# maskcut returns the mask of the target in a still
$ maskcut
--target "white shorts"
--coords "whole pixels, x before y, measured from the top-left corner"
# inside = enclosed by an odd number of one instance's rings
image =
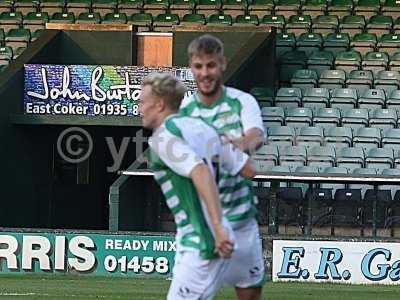
[[[265,272],[265,267],[262,252],[262,247],[258,225],[254,218],[241,227],[234,230],[235,238],[235,249],[230,260],[229,259],[228,268],[224,281],[226,285],[242,288],[260,287],[264,284],[266,279]]]
[[[185,251],[176,253],[174,269],[173,270],[173,277],[168,294],[167,300],[212,300],[221,287],[223,283],[224,276],[228,265],[228,259],[217,258],[208,260],[200,258],[196,252]]]

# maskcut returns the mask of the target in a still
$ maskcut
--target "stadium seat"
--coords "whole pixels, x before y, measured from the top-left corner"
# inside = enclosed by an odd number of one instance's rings
[[[56,13],[58,12],[54,13],[49,21],[51,23],[60,23],[71,24],[75,23],[75,17],[73,13]]]
[[[378,52],[367,52],[363,58],[362,63],[362,69],[365,70],[371,70],[375,77],[379,71],[383,71],[386,70],[389,61],[389,57],[386,53]]]
[[[390,58],[389,65],[388,69],[392,71],[400,71],[400,52],[394,52]]]
[[[17,48],[21,47],[25,47],[26,48],[30,41],[31,35],[30,36],[30,31],[27,29],[10,29],[6,35],[5,39],[6,43],[6,45],[11,47],[14,52]]]
[[[352,129],[349,127],[331,127],[327,129],[325,129],[325,145],[334,147],[337,150],[344,147],[351,147],[353,135],[352,134]]]
[[[380,146],[381,138],[381,133],[379,129],[377,128],[364,128],[362,127],[357,129],[354,133],[353,142],[353,146],[356,147],[360,147],[367,151],[372,148],[377,148]]]
[[[358,94],[359,95],[363,94],[364,91],[373,87],[373,75],[371,71],[358,70],[354,70],[350,72],[350,73],[347,80],[346,79],[346,84],[348,88],[356,89]]]
[[[373,52],[377,44],[377,38],[375,34],[369,33],[359,33],[354,35],[350,43],[350,48],[351,48],[356,51],[358,51],[361,55],[365,55],[368,52]]]
[[[302,51],[288,51],[290,52],[286,52],[279,58],[278,62],[279,68],[279,81],[282,83],[286,82],[289,83],[292,76],[296,71],[301,69],[305,69],[307,65],[307,58],[306,54]]]
[[[386,101],[386,107],[389,109],[393,109],[397,111],[400,111],[400,90],[394,90],[389,96]]]
[[[24,17],[23,22],[23,27],[30,30],[32,32],[36,31],[38,29],[43,29],[45,28],[45,24],[49,21],[49,17],[47,13],[48,12],[30,12]]]
[[[343,16],[343,17],[340,21],[339,28],[339,32],[345,32],[349,34],[350,36],[354,36],[355,34],[359,34],[363,32],[366,24],[365,21],[364,17],[359,15],[351,15],[350,14]]]
[[[306,15],[291,15],[288,20],[287,24],[286,25],[286,31],[289,33],[293,33],[297,35],[301,35],[300,34],[309,32],[311,28],[312,21],[310,16]]]
[[[301,89],[297,88],[280,88],[277,93],[277,95],[275,98],[275,105],[279,107],[300,107],[301,105],[301,100],[302,96]]]
[[[91,6],[91,0],[68,0],[66,3],[66,7],[68,12],[70,12],[74,13],[75,16],[79,16],[82,13],[89,13]]]
[[[276,28],[276,32],[278,33],[282,33],[284,30],[285,24],[285,20],[284,16],[280,15],[274,15],[276,16],[270,15],[266,15],[262,17],[261,18],[260,24],[273,27]],[[253,12],[254,14],[256,13],[254,12]]]
[[[385,92],[383,90],[379,89],[367,89],[369,90],[365,90],[363,94],[359,97],[358,102],[358,106],[361,108],[374,109],[379,108],[383,108],[384,105],[386,100]]]
[[[297,49],[297,50],[304,51],[308,57],[313,52],[321,49],[323,40],[321,34],[313,33],[302,33],[297,39],[296,45]]]
[[[264,107],[261,109],[261,113],[264,125],[268,127],[273,126],[283,126],[285,116],[284,111],[282,107]]]
[[[14,1],[1,1],[0,4],[0,12],[10,12],[14,9],[13,8]]]
[[[250,94],[254,96],[258,102],[261,107],[268,106],[273,106],[274,97],[274,93],[273,88],[267,87],[254,87],[250,89]]]
[[[230,15],[234,18],[235,18],[240,15],[244,15],[246,14],[247,6],[248,5],[247,0],[224,0],[222,3],[222,9],[224,13]],[[257,16],[256,17],[258,23],[258,16],[254,14],[253,16]],[[252,21],[255,17],[251,17]]]
[[[180,22],[181,25],[193,26],[198,25],[205,25],[206,23],[206,18],[204,14],[198,14],[194,13],[196,14],[187,14],[183,16]]]
[[[156,31],[171,31],[171,27],[174,25],[178,25],[180,21],[179,20],[179,16],[176,14],[163,13],[165,14],[160,14],[156,16],[153,22],[153,30]]]
[[[141,13],[141,11],[143,8],[143,0],[121,0],[119,4],[118,5],[118,12],[120,13],[124,13],[128,16],[133,16],[131,15],[136,14]]]
[[[369,149],[366,153],[365,162],[365,166],[368,168],[375,168],[379,174],[380,173],[381,173],[383,169],[389,169],[393,167],[394,161],[394,154],[392,149],[388,148],[371,148],[373,149]]]
[[[13,51],[11,47],[4,46],[6,47],[0,47],[0,65],[7,65],[12,61],[13,57]]]
[[[399,203],[400,193],[400,187],[395,185],[382,185],[378,186],[379,192],[386,192],[388,193],[386,197],[379,197],[382,196],[378,194],[379,200],[383,199],[383,205],[387,204],[386,216],[385,221],[383,226],[386,228],[391,228],[398,225],[400,222],[400,207]],[[382,171],[382,175],[389,176],[393,176],[398,177],[400,174],[400,169],[386,169]],[[381,222],[381,215],[378,215],[377,218],[379,227],[381,225],[380,220]],[[383,214],[384,207],[380,209],[380,214]],[[386,203],[388,198],[389,203]]]
[[[2,12],[0,15],[0,24],[1,28],[3,28],[5,32],[7,32],[11,29],[17,29],[21,27],[23,21],[23,17],[21,12]]]
[[[307,165],[310,166],[325,167],[329,167],[334,166],[335,162],[335,156],[336,158],[335,150],[333,147],[329,146],[315,146],[308,149],[307,156]]]
[[[357,168],[362,168],[364,165],[365,156],[364,151],[362,148],[355,148],[351,147],[347,148],[348,147],[338,148],[336,160],[338,168],[339,167],[346,168],[349,172]]]
[[[222,7],[222,1],[220,0],[199,0],[197,3],[196,8],[196,12],[200,14],[204,14],[205,16],[209,16],[213,14],[217,14],[220,10]]]
[[[251,27],[260,25],[259,24],[259,20],[257,16],[258,15],[238,15],[235,19],[235,21],[233,25],[238,26]]]
[[[295,139],[295,143],[299,146],[303,146],[307,148],[310,148],[314,146],[320,146],[322,145],[324,140],[324,136],[323,129],[319,127],[304,127],[300,128],[299,132]]]
[[[130,24],[134,25],[138,27],[138,31],[146,31],[150,30],[151,27],[152,29],[153,18],[151,14],[147,13],[136,13],[131,16],[128,21],[128,24]]]
[[[394,18],[396,18],[400,17],[400,7],[396,0],[385,0],[382,6],[381,7],[381,11],[383,15],[390,15]]]
[[[293,144],[295,134],[293,128],[286,126],[273,126],[268,128],[268,132],[266,140],[266,143],[269,144],[276,145],[280,147],[288,146],[292,146]]]
[[[107,13],[103,18],[102,23],[105,24],[126,24],[127,22],[127,17],[125,13]]]
[[[209,16],[207,24],[210,25],[217,26],[219,25],[224,26],[228,26],[232,25],[233,21],[231,16],[229,15],[213,14]]]
[[[382,147],[396,150],[400,150],[400,128],[391,128],[383,131],[382,142]]]
[[[394,159],[395,157],[394,164],[394,168],[399,169],[400,169],[400,150],[399,150],[395,148],[394,150],[393,148],[394,154]]]
[[[65,5],[65,1],[63,0],[41,0],[39,4],[40,10],[40,12],[44,13],[44,12],[48,13],[49,16],[53,15],[55,13],[62,13]]]
[[[353,5],[353,1],[351,0],[332,0],[330,4],[327,9],[329,15],[335,15],[340,17],[342,16],[349,15],[352,13]]]
[[[312,17],[316,17],[320,15],[324,15],[326,11],[327,7],[327,1],[325,0],[307,0],[303,3],[302,8],[302,13],[305,15],[309,15]]]
[[[33,42],[39,38],[45,31],[45,29],[38,29],[32,33],[31,34],[31,42]]]
[[[32,11],[37,12],[39,7],[39,2],[41,1],[35,0],[15,0],[14,3],[14,8],[16,12],[19,12],[25,15],[30,12]]]
[[[365,16],[368,20],[371,16],[377,15],[380,10],[380,1],[378,0],[358,0],[357,4],[354,8],[354,13],[357,14]]]
[[[276,34],[276,58],[278,59],[286,52],[294,50],[296,46],[296,39],[294,34],[292,33],[280,33]]]
[[[311,53],[307,62],[308,68],[316,71],[318,75],[322,75],[320,74],[325,70],[329,70],[333,67],[334,57],[332,53],[328,51],[315,51]]]
[[[118,0],[92,0],[92,11],[95,12],[96,12],[103,16],[104,15],[110,13],[116,13],[117,11]]]
[[[16,60],[26,49],[26,47],[19,47],[14,50],[16,51],[13,51],[13,60]]]
[[[333,127],[335,128],[339,126],[340,122],[340,113],[338,109],[334,108],[320,108],[314,112],[313,121],[314,126],[323,128],[325,131]]]
[[[260,172],[270,171],[272,167],[278,164],[278,159],[279,155],[277,146],[273,145],[263,145],[260,149],[259,148],[253,157],[256,168],[259,173]]]
[[[306,90],[302,100],[303,102],[303,106],[312,108],[317,109],[321,107],[328,107],[329,103],[329,90],[325,88],[310,88]]]
[[[193,14],[196,4],[195,0],[171,0],[170,3],[169,9],[169,13],[179,15],[177,16],[181,19],[186,15],[188,15]]]
[[[336,55],[335,62],[335,69],[337,69],[344,70],[348,75],[351,71],[355,70],[358,70],[361,64],[361,56],[359,52],[352,50],[340,52]]]
[[[344,87],[346,79],[346,73],[342,70],[323,70],[320,76],[319,83],[319,87],[324,88],[331,89],[340,88]]]
[[[80,13],[76,21],[76,23],[81,24],[100,24],[101,22],[101,17],[99,13]]]
[[[295,173],[316,174],[320,173],[319,172],[319,168],[315,166],[299,166],[295,168]],[[301,189],[303,195],[303,199],[309,191],[308,192],[309,186],[309,184],[307,183],[297,182],[293,182],[292,184],[291,182],[291,187],[296,187]]]
[[[312,111],[310,108],[298,107],[288,107],[286,111],[285,117],[285,121],[286,125],[295,129],[295,131],[299,130],[301,127],[310,126],[311,126],[312,122]]]
[[[289,166],[289,168],[294,169],[299,166],[303,166],[306,165],[307,157],[307,152],[306,147],[302,146],[286,146],[284,147],[280,147],[279,150],[279,164],[282,166]]]
[[[348,33],[331,33],[326,36],[324,40],[323,45],[324,50],[326,50],[332,52],[335,56],[340,52],[348,50],[350,43],[350,38]]]
[[[385,52],[389,55],[391,55],[400,50],[400,35],[394,34],[384,34],[380,36],[379,37],[377,47],[379,52]]]
[[[316,33],[324,34],[325,35],[331,33],[336,33],[339,23],[338,17],[337,16],[329,15],[317,15],[313,21],[312,26],[312,31]]]
[[[378,72],[377,76],[375,76],[374,85],[376,89],[380,89],[384,90],[387,96],[391,94],[394,90],[396,90],[400,88],[400,75],[398,71],[387,71],[383,70],[383,71]]]
[[[361,127],[366,127],[368,126],[369,114],[367,109],[344,109],[346,110],[342,110],[342,126],[349,127],[355,129],[357,129]]]
[[[370,126],[371,127],[375,127],[384,130],[396,127],[398,118],[397,117],[396,111],[391,109],[375,109],[370,112],[369,122]]]
[[[154,16],[167,13],[167,11],[169,8],[169,1],[167,0],[144,0],[143,9],[144,9],[146,13],[150,13]]]
[[[248,6],[248,10],[249,14],[253,14],[257,15],[259,19],[263,18],[264,16],[271,15],[274,9],[274,1],[272,0],[252,0],[254,1],[249,1]]]
[[[343,88],[337,88],[332,91],[331,96],[330,102],[332,108],[348,109],[355,108],[357,103],[357,92],[355,89]]]
[[[306,69],[302,69],[296,71],[290,81],[292,87],[296,88],[300,88],[302,92],[302,94],[305,94],[305,91],[309,88],[313,88],[317,86],[318,84],[318,76],[315,70]]]
[[[377,36],[381,36],[384,34],[389,34],[392,28],[393,22],[393,20],[391,16],[379,15],[374,15],[370,17],[366,26],[366,31],[369,33],[373,33],[377,35]]]
[[[301,5],[301,1],[299,0],[275,0],[275,13],[281,15],[282,15],[286,18],[291,17],[289,16],[297,15],[299,10],[300,10]]]

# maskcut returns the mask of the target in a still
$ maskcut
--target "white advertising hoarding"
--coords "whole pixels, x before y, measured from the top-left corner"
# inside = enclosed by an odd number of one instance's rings
[[[360,284],[370,283],[377,284],[396,284],[400,283],[400,243],[356,242],[318,241],[280,240],[273,240],[273,272],[272,270],[273,281],[302,281],[325,282],[336,282]]]

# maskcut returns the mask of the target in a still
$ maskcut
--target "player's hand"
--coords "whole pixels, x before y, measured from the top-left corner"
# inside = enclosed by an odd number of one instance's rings
[[[219,255],[221,257],[225,258],[229,258],[231,255],[233,251],[234,247],[234,243],[230,240],[226,230],[221,226],[217,226],[215,234],[216,234],[215,241],[215,250]]]

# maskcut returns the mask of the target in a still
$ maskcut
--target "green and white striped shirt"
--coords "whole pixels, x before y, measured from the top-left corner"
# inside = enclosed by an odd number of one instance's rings
[[[207,123],[213,126],[217,130],[220,135],[225,135],[232,139],[236,139],[242,137],[245,132],[252,128],[258,128],[264,132],[260,109],[258,104],[254,97],[249,94],[230,87],[224,87],[222,97],[211,105],[207,105],[201,102],[196,92],[182,102],[180,113],[186,116],[199,117]],[[233,228],[240,227],[243,221],[254,217],[256,213],[256,209],[254,203],[251,181],[238,175],[234,176],[226,173],[221,176],[219,183],[220,195],[224,214],[232,224]]]
[[[222,145],[217,132],[210,126],[200,119],[176,115],[172,115],[166,119],[162,125],[154,131],[149,140],[150,152],[150,162],[156,180],[161,187],[168,206],[172,212],[177,226],[177,235],[176,235],[178,251],[198,251],[201,257],[207,259],[214,257],[214,236],[207,209],[197,192],[190,177],[192,171],[199,163],[206,163],[214,175],[220,172],[235,174],[239,172],[248,159],[247,155],[239,151],[230,145]],[[223,220],[225,227],[230,228],[229,223],[224,216]],[[218,164],[213,163],[216,158],[220,159]]]

